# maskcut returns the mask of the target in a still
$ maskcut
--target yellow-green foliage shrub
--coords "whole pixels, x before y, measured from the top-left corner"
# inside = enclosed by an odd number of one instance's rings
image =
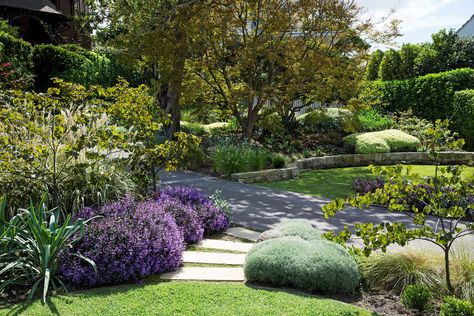
[[[408,151],[416,151],[420,141],[419,139],[399,130],[391,129],[377,132],[359,133],[350,135],[344,138],[345,147],[350,151],[361,154],[380,153]]]

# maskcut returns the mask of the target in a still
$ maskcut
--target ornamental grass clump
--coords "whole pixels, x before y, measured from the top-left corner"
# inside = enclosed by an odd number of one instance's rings
[[[89,218],[94,215],[102,216],[93,221],[85,228],[83,239],[69,250],[68,254],[62,259],[61,272],[66,280],[78,286],[92,286],[130,281],[135,281],[150,275],[174,270],[181,265],[184,248],[184,242],[182,234],[171,213],[165,212],[158,202],[152,201],[138,203],[129,196],[116,202],[110,203],[98,209],[87,208],[75,215],[84,218]],[[87,264],[75,257],[75,254],[80,254],[89,258],[96,263],[97,273]]]
[[[205,234],[210,234],[225,231],[230,225],[230,220],[225,211],[218,206],[212,200],[196,189],[188,187],[169,187],[165,188],[159,192],[157,199],[158,203],[164,199],[171,198],[177,199],[182,203],[192,208],[196,211],[200,218]]]
[[[279,286],[288,286],[323,294],[349,294],[354,292],[359,284],[359,273],[357,264],[348,251],[336,243],[324,240],[307,240],[294,236],[286,236],[272,239],[261,242],[253,246],[246,257],[245,274],[248,281]]]

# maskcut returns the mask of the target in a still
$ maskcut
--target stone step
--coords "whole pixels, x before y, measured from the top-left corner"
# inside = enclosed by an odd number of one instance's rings
[[[194,263],[217,264],[240,265],[242,265],[245,263],[245,254],[216,253],[207,252],[191,251],[185,251],[183,254],[183,263]]]
[[[201,248],[205,248],[216,249],[232,251],[247,252],[253,245],[253,243],[249,243],[235,242],[221,240],[205,239],[195,245],[196,247]]]
[[[261,233],[251,230],[240,227],[233,227],[228,229],[225,233],[225,234],[240,238],[243,238],[254,242],[257,241],[257,240]]]
[[[213,281],[237,281],[242,282],[245,280],[243,268],[216,268],[194,267],[183,267],[173,272],[161,274],[159,279],[168,280],[190,280]]]

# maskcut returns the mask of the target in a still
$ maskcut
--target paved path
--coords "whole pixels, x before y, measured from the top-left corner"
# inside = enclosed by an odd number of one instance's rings
[[[362,223],[366,222],[381,223],[388,221],[405,223],[409,227],[414,227],[408,215],[402,213],[390,212],[383,208],[374,207],[363,210],[351,208],[339,213],[334,217],[327,220],[323,217],[322,207],[331,200],[302,194],[255,186],[216,178],[189,171],[178,171],[160,174],[161,186],[174,186],[181,185],[194,187],[210,195],[216,190],[221,190],[224,196],[231,204],[233,211],[234,222],[238,225],[262,231],[273,228],[277,224],[286,219],[307,219],[322,232],[332,230],[339,231],[347,224],[351,230],[356,223]],[[410,243],[415,246],[434,247],[439,250],[429,242],[417,241]],[[474,235],[462,239],[463,244],[474,245]],[[431,225],[435,225],[435,220],[426,220]],[[357,244],[361,241],[353,240]]]
[[[260,187],[211,177],[188,171],[179,171],[177,172],[165,173],[160,175],[162,186],[171,186],[182,185],[194,187],[201,190],[207,194],[211,194],[216,190],[221,190],[224,196],[230,203],[233,209],[234,222],[239,225],[263,231],[272,228],[281,221],[287,219],[307,219],[321,231],[340,230],[346,225],[350,227],[357,223],[368,222],[380,223],[386,221],[392,221],[403,222],[411,226],[411,220],[406,214],[389,212],[383,208],[372,208],[365,210],[350,208],[343,212],[338,213],[335,217],[327,220],[323,216],[322,207],[331,200],[302,194]]]
[[[221,240],[205,239],[195,245],[197,251],[185,251],[183,255],[183,260],[184,266],[172,272],[160,274],[160,278],[164,280],[190,280],[213,281],[224,281],[243,282],[245,279],[243,266],[245,262],[245,257],[248,250],[252,247],[253,243],[246,243]],[[201,248],[210,248],[218,250],[220,252],[208,252]],[[199,264],[204,266],[189,266],[189,264]],[[229,251],[238,251],[242,253],[229,253]]]

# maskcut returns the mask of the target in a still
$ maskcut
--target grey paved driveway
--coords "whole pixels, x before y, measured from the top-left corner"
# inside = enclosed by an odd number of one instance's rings
[[[353,208],[337,213],[335,217],[326,220],[323,215],[322,208],[329,200],[302,194],[260,187],[216,178],[189,171],[178,171],[160,173],[160,187],[181,185],[194,187],[210,195],[216,190],[221,190],[224,196],[232,205],[234,222],[238,225],[262,231],[269,229],[285,219],[304,219],[308,220],[321,231],[333,230],[337,231],[343,229],[344,225],[348,225],[352,229],[356,223],[362,223],[366,222],[381,223],[388,221],[393,222],[403,222],[409,227],[414,227],[408,215],[402,213],[390,212],[383,208],[371,208],[362,210]],[[457,240],[455,245],[474,253],[474,235]],[[410,246],[417,248],[440,250],[438,247],[427,241],[417,240],[410,242]],[[357,238],[353,238],[350,243],[362,245],[361,241]],[[434,227],[436,221],[427,219],[427,222]],[[397,248],[399,245],[393,245],[389,248]],[[324,185],[332,185],[328,183]]]
[[[173,172],[161,174],[161,186],[170,186],[183,185],[195,187],[208,194],[212,194],[216,190],[221,190],[224,196],[231,204],[233,208],[234,220],[236,224],[260,230],[269,229],[285,219],[307,219],[316,227],[322,231],[335,230],[341,230],[346,224],[350,227],[357,223],[369,222],[380,223],[387,221],[405,222],[410,227],[411,221],[406,214],[389,212],[382,208],[373,208],[362,210],[351,208],[339,213],[333,218],[326,220],[323,215],[322,208],[329,200],[302,194],[265,188],[211,177],[188,171]]]

